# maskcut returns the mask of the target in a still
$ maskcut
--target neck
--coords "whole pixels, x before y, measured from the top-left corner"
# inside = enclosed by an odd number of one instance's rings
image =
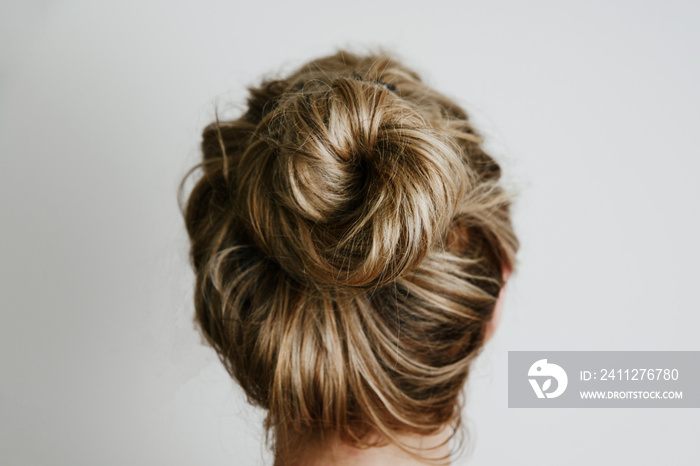
[[[450,433],[449,429],[444,429],[437,434],[429,436],[405,435],[398,435],[397,438],[403,443],[413,449],[420,450],[422,455],[426,460],[419,460],[392,443],[382,446],[363,449],[354,447],[340,440],[337,435],[317,442],[308,442],[304,445],[300,445],[294,458],[282,455],[276,457],[275,466],[384,466],[388,465],[397,466],[424,466],[428,464],[434,464],[442,458],[439,464],[448,465],[450,452],[448,438]]]

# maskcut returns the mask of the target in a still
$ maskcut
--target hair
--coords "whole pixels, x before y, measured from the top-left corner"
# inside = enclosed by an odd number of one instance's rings
[[[194,300],[196,323],[227,369],[244,390],[250,402],[267,410],[265,429],[276,453],[291,454],[302,440],[335,433],[346,443],[363,448],[393,442],[415,456],[421,454],[401,443],[397,434],[431,435],[450,425],[453,438],[460,429],[462,404],[460,395],[472,362],[484,344],[485,331],[503,284],[503,269],[514,270],[519,244],[510,220],[511,195],[500,185],[501,166],[480,148],[482,141],[462,107],[424,84],[420,76],[385,51],[364,55],[342,51],[309,62],[282,79],[269,79],[250,89],[246,111],[236,120],[212,122],[203,129],[202,160],[187,173],[180,186],[180,202],[191,244],[190,259],[196,275]],[[184,183],[193,172],[201,173],[185,203],[182,198]]]

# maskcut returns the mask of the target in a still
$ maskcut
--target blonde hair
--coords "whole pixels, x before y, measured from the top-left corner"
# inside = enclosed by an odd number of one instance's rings
[[[376,435],[420,456],[397,439],[397,433],[430,435],[449,425],[457,432],[461,410],[460,394],[472,361],[483,345],[485,330],[503,282],[502,269],[514,269],[518,242],[510,221],[510,197],[500,184],[500,166],[480,148],[481,140],[461,108],[445,96],[426,86],[418,75],[384,51],[363,55],[343,51],[309,62],[285,78],[268,80],[250,90],[247,112],[233,121],[215,121],[203,129],[202,161],[189,172],[182,183],[195,171],[202,172],[182,209],[191,243],[191,262],[196,273],[195,318],[203,334],[252,403],[267,410],[266,428],[278,453],[292,454],[301,440],[334,433],[353,446],[376,446]]]

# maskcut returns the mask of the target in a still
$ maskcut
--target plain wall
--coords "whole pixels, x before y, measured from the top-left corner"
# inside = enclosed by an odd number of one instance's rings
[[[688,1],[524,1],[338,2],[302,0],[286,2],[178,1],[1,1],[0,14],[0,463],[10,465],[270,465],[263,443],[260,411],[250,408],[211,350],[202,344],[192,322],[192,273],[187,262],[187,240],[176,202],[177,182],[197,160],[201,128],[212,120],[215,101],[234,113],[242,108],[246,86],[341,47],[384,46],[396,52],[431,85],[462,103],[486,138],[486,148],[502,163],[507,182],[521,192],[513,216],[522,244],[519,269],[510,282],[501,327],[482,355],[466,389],[469,455],[458,463],[480,465],[698,464],[700,417],[694,409],[507,409],[506,368],[508,350],[699,350],[698,267],[699,247],[700,3]]]

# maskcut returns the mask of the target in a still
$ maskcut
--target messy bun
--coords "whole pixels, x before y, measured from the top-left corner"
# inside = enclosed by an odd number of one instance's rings
[[[266,424],[277,451],[291,452],[302,438],[332,433],[357,446],[370,445],[376,437],[397,442],[396,433],[434,434],[446,425],[459,426],[460,410],[459,396],[471,362],[483,344],[484,332],[503,282],[502,269],[514,269],[518,243],[509,219],[510,199],[499,185],[499,165],[480,149],[480,139],[462,109],[447,98],[424,85],[418,75],[384,52],[365,56],[340,52],[308,63],[284,79],[270,80],[250,90],[247,111],[237,120],[213,123],[204,128],[202,145],[203,161],[193,170],[202,172],[183,208],[197,280],[195,296],[196,322],[227,368],[253,402],[269,411]]]

